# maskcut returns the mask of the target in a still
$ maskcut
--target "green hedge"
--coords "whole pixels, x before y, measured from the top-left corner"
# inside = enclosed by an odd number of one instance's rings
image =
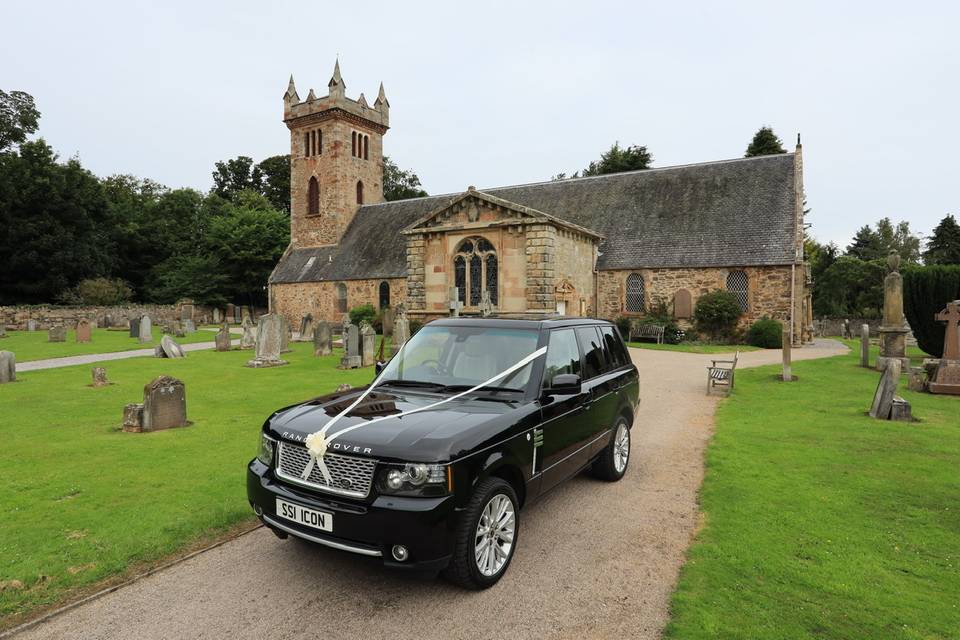
[[[777,349],[782,348],[783,326],[780,322],[765,316],[753,323],[748,330],[746,336],[746,343],[757,347],[768,349]]]
[[[942,357],[945,328],[945,323],[936,321],[934,316],[944,309],[947,303],[960,298],[960,265],[931,265],[910,267],[903,270],[904,290],[904,313],[922,350],[935,357]]]

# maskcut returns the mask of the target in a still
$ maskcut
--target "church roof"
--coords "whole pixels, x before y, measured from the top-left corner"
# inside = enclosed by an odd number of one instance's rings
[[[497,198],[528,207],[602,234],[600,270],[674,267],[757,266],[791,264],[795,259],[796,218],[795,153],[781,154],[495,188],[481,190]],[[402,231],[430,213],[463,196],[459,193],[361,206],[338,246],[289,250],[271,277],[271,283],[406,277],[406,245]]]

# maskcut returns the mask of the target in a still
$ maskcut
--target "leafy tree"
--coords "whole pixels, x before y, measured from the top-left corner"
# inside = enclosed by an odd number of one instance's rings
[[[948,215],[940,221],[934,230],[923,256],[926,264],[960,264],[960,226],[953,215]]]
[[[852,240],[851,244],[847,246],[845,256],[867,261],[881,259],[884,255],[883,249],[879,235],[869,225],[865,225],[857,231]]]
[[[935,316],[944,309],[947,303],[960,298],[960,265],[935,265],[921,266],[915,265],[903,269],[904,299],[904,312],[920,348],[928,354],[938,358],[942,356],[946,323],[935,320]]]
[[[847,255],[839,257],[823,272],[815,283],[814,298],[814,309],[817,314],[830,316],[853,315],[865,317],[878,317],[881,311],[883,302],[883,281],[886,271],[885,260],[864,261],[852,256]]]
[[[610,174],[629,171],[649,169],[654,159],[645,146],[629,146],[622,149],[616,141],[607,152],[603,153],[598,161],[592,161],[582,173],[583,176],[592,176]]]
[[[257,168],[261,177],[261,182],[258,186],[259,193],[267,198],[273,208],[288,214],[290,210],[290,183],[291,165],[290,154],[267,157],[258,164]]]
[[[223,265],[218,257],[211,255],[187,255],[185,256],[172,256],[156,266],[151,272],[147,287],[148,298],[151,302],[171,304],[184,297],[192,298],[197,304],[223,305],[229,300],[225,293],[227,277],[223,272]]]
[[[67,290],[60,297],[60,301],[66,304],[87,305],[115,305],[127,303],[132,299],[133,292],[128,283],[118,278],[113,279],[101,277],[81,281],[77,286]]]
[[[734,293],[724,290],[715,290],[699,297],[694,313],[694,319],[697,331],[708,336],[712,339],[728,339],[732,336],[742,312],[736,297]]]
[[[34,103],[34,99],[30,94],[20,91],[7,92],[0,90],[0,152],[26,141],[27,136],[37,131],[40,114]]]
[[[909,222],[903,221],[894,226],[889,217],[885,217],[878,221],[876,228],[876,234],[879,241],[879,248],[881,255],[876,259],[885,258],[892,249],[897,252],[905,264],[918,263],[921,257],[920,250],[921,243],[920,238],[912,234],[909,227]]]
[[[230,199],[236,194],[244,190],[251,190],[259,192],[262,179],[261,171],[250,156],[238,156],[237,158],[215,163],[215,170],[212,174],[214,185],[213,192],[226,199]]]
[[[426,191],[422,189],[418,176],[411,170],[401,170],[389,157],[383,156],[383,192],[385,201],[390,201],[423,197],[428,195]]]
[[[775,134],[771,127],[763,126],[756,133],[746,150],[745,157],[751,157],[780,154],[786,153],[786,149],[783,147],[782,142]]]

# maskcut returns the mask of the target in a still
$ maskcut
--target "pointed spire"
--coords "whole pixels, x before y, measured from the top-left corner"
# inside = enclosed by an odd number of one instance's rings
[[[312,101],[317,99],[313,88],[311,88],[308,95],[307,100],[308,101]]]
[[[345,88],[345,83],[343,82],[339,65],[339,58],[337,57],[333,74],[328,86],[332,87],[336,85],[339,85]]]
[[[295,85],[293,75],[291,74],[286,92],[285,91],[284,97],[288,99],[295,97],[298,101],[299,99]]]
[[[369,108],[369,106],[367,102],[363,93],[361,93],[357,101],[360,106],[364,108]]]
[[[384,87],[382,81],[380,84],[378,96],[374,104],[377,108],[382,104],[389,108],[389,102],[386,97]]]

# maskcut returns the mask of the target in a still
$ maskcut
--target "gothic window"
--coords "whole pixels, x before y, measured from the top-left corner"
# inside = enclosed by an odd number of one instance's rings
[[[494,247],[487,239],[480,237],[474,237],[463,240],[458,247],[453,261],[454,271],[454,283],[458,290],[459,299],[467,306],[477,306],[481,304],[483,292],[488,292],[491,302],[495,307],[498,303],[498,259]]]
[[[319,215],[319,183],[316,177],[312,176],[309,181],[308,186],[308,192],[307,196],[308,202],[308,215]]]
[[[318,129],[316,132],[317,138],[317,144],[316,153],[321,156],[322,153],[322,144],[323,140],[322,135],[322,129]]]
[[[365,160],[369,160],[369,136],[364,135],[363,138],[363,156]]]
[[[631,273],[627,278],[626,284],[625,309],[628,312],[641,313],[645,311],[645,285],[642,275],[637,273]]]
[[[362,181],[358,181],[356,187],[356,198],[357,204],[363,204],[363,189],[364,189]]]
[[[303,153],[304,157],[310,157],[310,133],[305,131],[304,136]]]
[[[348,310],[347,289],[345,283],[337,283],[336,288],[337,299],[336,302],[336,308],[338,312],[347,312]]]
[[[382,281],[379,286],[379,305],[381,309],[386,308],[390,306],[390,287],[388,282]]]
[[[734,294],[736,297],[742,312],[748,311],[748,275],[743,271],[730,271],[727,276],[726,283],[727,290]]]
[[[353,157],[357,157],[357,132],[353,131],[355,132],[352,132],[352,155]]]

